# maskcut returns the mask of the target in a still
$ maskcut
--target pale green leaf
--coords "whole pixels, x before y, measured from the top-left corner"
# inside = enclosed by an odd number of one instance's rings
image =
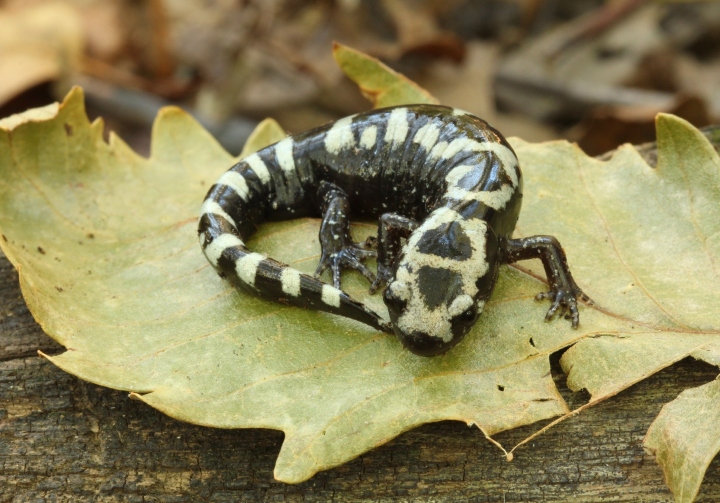
[[[395,339],[340,317],[288,307],[237,292],[213,272],[196,243],[196,216],[205,191],[234,162],[199,125],[178,109],[164,109],[154,126],[151,159],[139,158],[114,136],[108,144],[103,143],[100,124],[87,124],[80,91],[74,91],[52,117],[16,120],[0,132],[0,245],[20,271],[21,287],[31,310],[46,331],[69,349],[51,360],[67,371],[101,385],[134,391],[145,402],[179,419],[212,426],[276,428],[287,434],[274,472],[279,480],[298,483],[320,470],[340,464],[422,423],[450,418],[476,424],[488,434],[569,412],[550,376],[548,354],[579,341],[563,358],[575,386],[610,394],[686,355],[716,351],[718,281],[707,272],[718,245],[709,237],[700,243],[689,211],[689,200],[700,205],[713,192],[707,186],[688,193],[697,180],[667,175],[667,166],[654,171],[628,146],[606,164],[589,158],[565,142],[535,145],[513,140],[525,172],[525,199],[518,234],[555,234],[564,246],[577,281],[598,304],[596,310],[581,306],[581,327],[574,331],[566,320],[542,321],[548,305],[531,301],[544,288],[542,267],[525,263],[531,273],[505,267],[483,316],[464,342],[443,357],[421,358],[406,352]],[[312,273],[319,255],[316,219],[265,224],[248,246]],[[352,273],[343,278],[344,289],[384,313],[379,296],[368,297],[365,280]],[[670,130],[690,136],[686,148],[705,151],[687,125],[666,116]],[[602,341],[610,358],[579,358],[583,345]],[[662,336],[663,352],[632,346]],[[357,239],[374,232],[372,226],[358,225]],[[696,218],[708,237],[713,219]],[[713,167],[705,167],[704,184],[713,183]],[[661,144],[661,156],[675,146]]]
[[[69,349],[51,361],[90,382],[138,393],[139,398],[176,418],[210,426],[276,428],[287,434],[275,471],[278,479],[299,483],[319,470],[342,463],[418,424],[451,418],[479,425],[488,434],[568,412],[550,377],[547,352],[580,335],[565,323],[553,326],[542,322],[543,307],[528,301],[542,285],[517,271],[504,275],[498,286],[500,300],[460,349],[442,357],[428,359],[408,354],[394,338],[340,317],[289,307],[238,292],[215,274],[200,251],[196,236],[196,217],[206,190],[234,162],[192,118],[177,109],[164,109],[154,126],[151,159],[140,158],[113,136],[109,146],[102,141],[101,124],[89,125],[83,112],[81,91],[75,90],[60,107],[56,117],[40,122],[18,122],[8,132],[0,132],[0,221],[3,250],[20,271],[21,287],[31,310],[46,331]],[[316,220],[307,219],[263,226],[249,246],[311,273],[319,256]],[[352,273],[344,279],[345,289],[360,299],[368,298],[366,282]],[[378,295],[366,301],[380,311],[383,307]],[[358,238],[373,232],[373,227],[360,225]]]
[[[576,227],[570,253],[582,253],[590,266],[592,261],[598,268],[578,274],[589,284],[587,290],[602,309],[627,320],[635,333],[624,331],[603,334],[580,342],[567,351],[561,360],[571,389],[587,389],[595,400],[601,400],[625,388],[629,385],[689,355],[705,356],[710,362],[717,353],[720,287],[720,159],[705,137],[685,121],[674,116],[660,115],[657,121],[659,159],[657,170],[637,161],[635,151],[629,147],[620,150],[610,163],[577,171],[580,183],[574,200],[568,202],[583,218],[585,229]]]
[[[720,379],[702,386],[684,391],[675,400],[664,406],[659,415],[651,425],[643,444],[655,455],[664,472],[665,478],[678,503],[691,503],[697,495],[704,474],[712,460],[720,450]]]
[[[333,48],[333,55],[337,63],[348,77],[356,83],[365,97],[372,102],[374,108],[378,108],[408,104],[438,104],[438,100],[425,90],[409,79],[393,70],[378,60],[361,52],[336,42]]]
[[[571,179],[578,189],[571,195],[565,190],[562,203],[555,197],[540,195],[538,200],[551,199],[556,202],[538,204],[536,212],[525,209],[524,218],[545,211],[555,214],[566,204],[580,220],[572,224],[573,232],[563,241],[586,291],[597,303],[597,308],[626,323],[619,331],[606,328],[574,345],[562,356],[561,363],[568,376],[568,385],[572,390],[587,389],[596,403],[683,358],[691,356],[716,365],[720,364],[720,308],[717,300],[720,296],[720,159],[706,138],[683,119],[661,114],[657,120],[658,146],[658,167],[654,170],[639,160],[634,148],[621,148],[611,161],[604,164],[579,157],[580,162],[569,162],[571,155],[553,171],[560,180]],[[720,433],[717,428],[697,428],[693,434],[686,434],[673,427],[676,438],[664,445],[660,459],[671,487],[680,501],[692,501],[710,461],[717,452]],[[693,423],[692,412],[698,391],[669,409],[673,419],[658,418],[660,424],[652,435],[657,441],[658,430],[669,435],[667,421]],[[701,452],[688,454],[685,442],[694,438]]]

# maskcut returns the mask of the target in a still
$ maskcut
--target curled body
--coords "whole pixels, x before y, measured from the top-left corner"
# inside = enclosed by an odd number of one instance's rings
[[[522,175],[514,152],[503,136],[483,120],[465,112],[437,105],[411,105],[364,112],[287,138],[239,161],[210,188],[202,207],[198,230],[200,244],[209,262],[236,286],[287,304],[323,311],[360,321],[380,330],[395,333],[406,348],[419,355],[430,356],[444,353],[460,341],[471,328],[492,293],[501,264],[536,257],[543,261],[551,290],[537,297],[552,299],[548,320],[559,311],[578,325],[577,298],[586,298],[571,277],[563,251],[556,239],[545,235],[521,239],[511,238],[522,204]],[[305,216],[321,216],[320,241],[323,252],[314,277],[247,249],[245,242],[261,223]],[[389,322],[339,289],[342,268],[355,268],[369,280],[371,293],[382,289]],[[378,217],[378,237],[365,243],[353,243],[349,233],[351,217]],[[369,270],[363,262],[364,258],[377,256],[377,275]],[[328,267],[332,271],[333,285],[318,279]]]

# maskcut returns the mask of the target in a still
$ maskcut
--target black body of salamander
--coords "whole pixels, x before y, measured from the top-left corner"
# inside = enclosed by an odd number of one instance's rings
[[[564,252],[555,238],[547,236],[510,239],[520,212],[522,197],[522,178],[515,153],[501,134],[482,120],[470,114],[444,106],[410,105],[362,113],[285,139],[239,161],[211,187],[202,206],[199,228],[200,245],[211,264],[237,286],[288,304],[324,311],[363,322],[377,329],[394,333],[411,352],[428,357],[444,353],[462,339],[480,314],[495,285],[500,265],[530,258],[541,258],[552,290],[537,296],[553,300],[546,319],[566,312],[575,328],[578,322],[577,298],[586,298],[570,275]],[[320,235],[322,253],[315,278],[247,249],[244,243],[261,222],[295,218],[305,216],[322,216]],[[340,269],[355,268],[371,281],[371,293],[387,284],[383,297],[389,312],[390,323],[340,290]],[[351,212],[353,217],[379,217],[378,239],[373,243],[352,243],[349,231]],[[378,274],[374,275],[362,262],[368,256],[377,256]],[[316,279],[326,269],[331,268],[334,286]]]

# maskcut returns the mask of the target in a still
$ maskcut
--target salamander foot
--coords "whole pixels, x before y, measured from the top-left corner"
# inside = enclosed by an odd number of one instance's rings
[[[593,305],[591,301],[576,284],[570,272],[565,254],[557,239],[551,236],[533,236],[531,237],[508,240],[506,244],[506,252],[505,261],[509,263],[532,258],[539,258],[543,264],[551,290],[537,295],[534,299],[538,301],[549,299],[552,303],[545,317],[546,321],[552,320],[556,314],[572,321],[572,328],[577,328],[579,324],[579,314],[577,304],[578,299]]]
[[[369,282],[373,283],[377,277],[362,262],[365,258],[377,256],[377,252],[363,248],[363,244],[350,242],[346,244],[338,243],[340,240],[334,241],[339,245],[336,250],[327,250],[331,247],[323,247],[323,251],[315,273],[315,277],[319,277],[325,270],[330,269],[333,277],[333,284],[336,288],[340,288],[340,283],[341,271],[345,268],[354,269],[360,272]]]
[[[535,300],[540,301],[547,299],[551,300],[552,304],[545,316],[545,321],[551,321],[556,314],[560,317],[564,316],[564,319],[572,319],[572,327],[576,329],[579,323],[579,314],[575,294],[567,291],[560,290],[554,291],[542,292],[536,295]]]

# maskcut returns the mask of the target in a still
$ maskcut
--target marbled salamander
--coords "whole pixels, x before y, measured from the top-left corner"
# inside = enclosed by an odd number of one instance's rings
[[[484,121],[465,112],[443,106],[413,105],[376,110],[348,117],[283,140],[239,161],[211,187],[202,206],[199,228],[200,245],[212,266],[237,286],[288,304],[329,312],[363,322],[379,330],[394,333],[411,352],[428,357],[444,353],[461,340],[480,314],[494,287],[500,265],[530,258],[541,258],[552,290],[536,297],[553,301],[546,318],[551,319],[558,310],[578,326],[577,298],[587,299],[571,277],[563,250],[555,238],[547,236],[511,239],[522,202],[522,178],[515,153],[501,134]],[[248,249],[244,243],[261,222],[322,215],[319,237],[323,252],[314,278]],[[371,282],[371,293],[388,283],[383,295],[391,323],[339,289],[341,268],[355,268]],[[353,216],[379,217],[378,239],[361,244],[352,242],[349,231],[351,209]],[[362,262],[363,258],[377,256],[377,277]],[[316,279],[326,269],[331,268],[334,286]]]

